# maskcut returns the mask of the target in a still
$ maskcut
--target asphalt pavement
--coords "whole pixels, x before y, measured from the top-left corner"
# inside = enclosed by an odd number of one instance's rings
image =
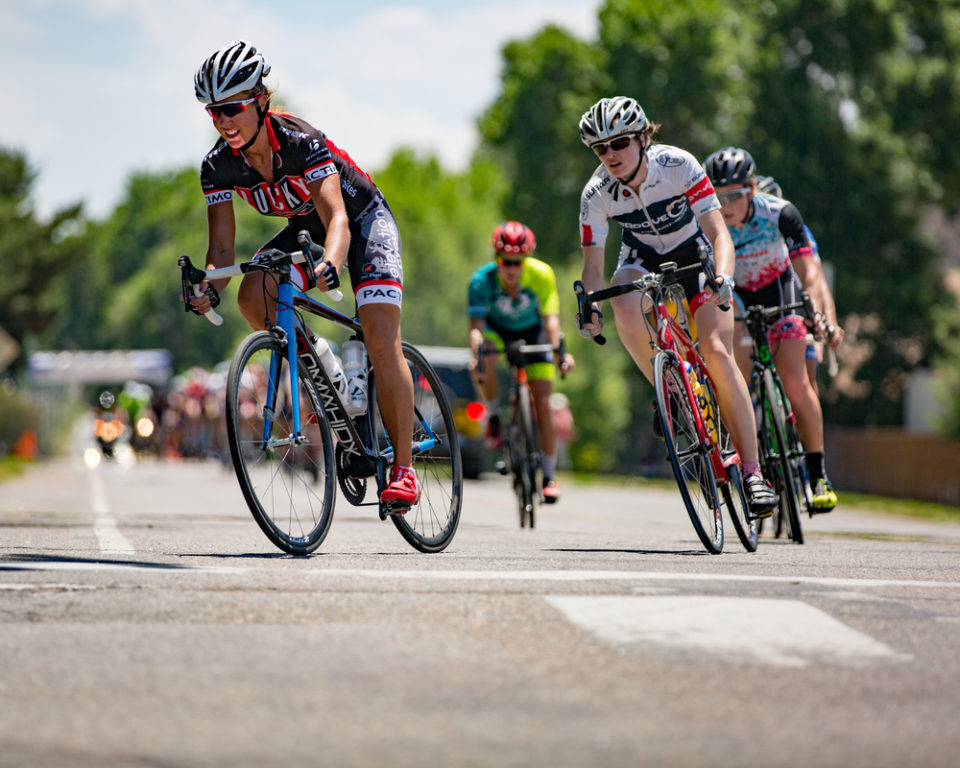
[[[329,537],[314,556],[294,559],[273,548],[248,515],[231,469],[216,462],[112,462],[90,469],[78,458],[47,462],[0,486],[0,766],[846,766],[956,766],[960,743],[955,713],[960,706],[960,526],[845,507],[804,522],[808,542],[801,546],[765,536],[755,554],[745,552],[731,529],[722,555],[705,553],[671,488],[564,483],[561,503],[540,509],[535,530],[521,530],[506,479],[492,474],[466,484],[461,527],[447,552],[418,554],[375,511],[339,502]]]

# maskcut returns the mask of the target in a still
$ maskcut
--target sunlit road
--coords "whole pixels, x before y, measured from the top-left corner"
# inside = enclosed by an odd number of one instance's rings
[[[960,750],[960,527],[845,509],[807,521],[805,546],[765,538],[756,554],[746,554],[729,525],[724,555],[705,554],[672,491],[566,484],[560,505],[541,509],[536,530],[520,530],[505,479],[493,475],[467,484],[462,525],[449,551],[439,555],[419,555],[371,510],[339,505],[329,538],[312,558],[291,558],[272,548],[247,513],[231,471],[213,463],[102,465],[91,472],[79,460],[50,463],[0,487],[0,766],[743,766],[956,766]]]

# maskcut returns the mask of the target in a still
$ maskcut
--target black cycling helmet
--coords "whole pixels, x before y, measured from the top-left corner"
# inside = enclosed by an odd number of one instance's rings
[[[708,156],[703,166],[708,177],[714,186],[744,185],[756,178],[756,165],[750,153],[743,149],[731,146],[715,152]]]

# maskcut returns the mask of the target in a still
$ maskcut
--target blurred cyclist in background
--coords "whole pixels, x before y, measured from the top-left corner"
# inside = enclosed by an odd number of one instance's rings
[[[560,347],[562,335],[559,317],[559,295],[554,270],[546,263],[529,255],[537,248],[533,231],[519,222],[511,221],[494,228],[491,239],[495,254],[495,260],[476,271],[471,278],[468,291],[469,338],[488,414],[487,446],[498,451],[502,446],[502,431],[496,370],[496,355],[482,355],[481,351],[503,350],[507,342],[522,340],[526,344],[549,344],[556,349]],[[543,494],[545,503],[555,503],[561,495],[555,478],[557,458],[557,437],[550,407],[550,397],[557,367],[564,373],[573,369],[575,363],[572,355],[565,353],[561,356],[545,353],[527,356],[527,374],[534,400],[538,423],[543,476]]]

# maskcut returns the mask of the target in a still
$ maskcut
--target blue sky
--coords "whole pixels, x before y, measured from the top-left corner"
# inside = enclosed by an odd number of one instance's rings
[[[285,105],[323,129],[364,167],[375,170],[401,143],[436,152],[448,168],[463,168],[476,142],[475,119],[498,93],[501,46],[509,40],[530,35],[547,23],[557,23],[585,40],[595,37],[598,0],[398,0],[367,0],[361,3],[294,0],[32,0],[28,2],[0,2],[0,70],[6,73],[4,108],[15,112],[0,123],[0,146],[24,151],[38,174],[33,193],[35,208],[42,215],[79,200],[93,217],[106,216],[121,196],[129,173],[138,170],[159,171],[198,163],[215,138],[210,122],[192,95],[192,74],[204,56],[235,38],[246,37],[261,48],[274,68],[271,79]]]

